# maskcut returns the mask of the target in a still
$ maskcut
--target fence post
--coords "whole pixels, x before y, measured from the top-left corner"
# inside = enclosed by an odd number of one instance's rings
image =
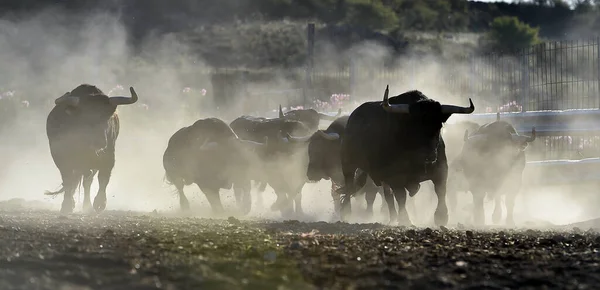
[[[350,94],[349,98],[349,102],[352,102],[355,92],[355,85],[356,77],[355,72],[356,74],[355,67],[355,63],[352,57],[349,60],[349,89],[350,87],[349,94]]]
[[[314,61],[314,48],[315,24],[310,22],[307,26],[307,54],[306,85],[305,89],[303,93],[303,105],[306,109],[307,105],[307,90],[312,90],[312,80]]]
[[[521,62],[521,91],[519,103],[521,104],[521,112],[528,111],[525,107],[525,103],[529,98],[529,68],[528,49],[524,48],[522,51]]]

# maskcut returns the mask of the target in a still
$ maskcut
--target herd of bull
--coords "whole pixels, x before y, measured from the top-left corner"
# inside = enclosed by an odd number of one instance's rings
[[[507,224],[511,224],[515,198],[520,189],[525,160],[524,150],[535,138],[535,127],[530,136],[519,135],[511,124],[498,118],[495,122],[481,125],[465,122],[443,126],[452,114],[471,114],[475,109],[472,100],[469,107],[440,104],[415,89],[390,98],[387,86],[382,101],[371,101],[361,104],[348,116],[328,116],[312,109],[292,110],[284,114],[280,106],[278,118],[240,116],[229,124],[218,118],[206,118],[180,129],[171,136],[163,156],[165,179],[177,189],[182,210],[190,210],[184,187],[195,183],[206,196],[213,210],[218,213],[223,212],[219,189],[233,189],[238,207],[245,214],[250,211],[252,182],[257,185],[259,199],[268,184],[278,196],[271,208],[285,215],[302,213],[301,192],[307,182],[331,180],[334,209],[346,221],[351,213],[351,198],[364,194],[368,213],[373,214],[373,201],[379,192],[389,211],[390,223],[411,224],[405,206],[408,195],[413,196],[419,191],[421,182],[432,180],[438,204],[433,218],[437,225],[446,225],[448,221],[447,190],[451,206],[455,207],[458,175],[466,181],[464,190],[472,192],[474,222],[479,225],[485,223],[484,202],[486,196],[496,202],[492,219],[496,224],[502,217],[501,196],[506,196]],[[75,207],[74,193],[81,183],[84,190],[83,210],[100,212],[106,208],[106,190],[115,162],[115,144],[120,131],[116,106],[136,103],[138,97],[134,89],[130,87],[131,97],[109,97],[94,85],[83,84],[55,100],[55,105],[48,116],[46,129],[52,157],[62,177],[62,188],[47,195],[65,194],[60,213],[72,213]],[[92,205],[90,195],[91,183],[97,172],[99,188]],[[325,130],[319,130],[320,120],[333,121]]]

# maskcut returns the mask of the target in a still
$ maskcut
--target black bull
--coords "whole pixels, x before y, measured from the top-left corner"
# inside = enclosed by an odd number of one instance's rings
[[[436,101],[428,98],[419,91],[413,90],[388,99],[390,88],[386,87],[383,101],[363,103],[351,113],[346,127],[341,150],[342,171],[345,183],[340,190],[342,194],[342,219],[346,217],[350,210],[350,199],[364,183],[368,174],[379,187],[384,183],[390,186],[399,205],[399,212],[403,221],[410,224],[410,220],[405,208],[407,189],[411,197],[418,192],[420,182],[429,180],[433,182],[438,201],[434,218],[436,225],[446,225],[448,220],[448,210],[446,204],[446,188],[448,165],[445,153],[445,145],[440,133],[442,126],[452,114],[471,114],[475,109],[471,99],[469,107],[443,105]],[[392,197],[387,200],[392,222],[397,218]],[[363,173],[355,179],[355,171],[360,168]]]
[[[281,105],[279,107],[279,119],[284,119],[296,121],[300,122],[306,126],[309,132],[315,132],[318,130],[320,121],[323,120],[329,121],[333,121],[342,114],[341,109],[339,109],[337,115],[333,117],[322,113],[317,111],[313,109],[299,109],[291,110],[285,113],[283,111]],[[259,182],[258,187],[258,193],[259,203],[262,203],[262,193],[265,191],[267,184],[266,182]]]
[[[274,190],[277,195],[277,200],[271,207],[272,210],[286,210],[282,207],[288,199],[288,195],[294,198],[297,213],[302,213],[301,202],[301,191],[306,181],[306,175],[302,168],[307,161],[303,154],[305,151],[301,146],[297,146],[285,138],[285,136],[304,136],[310,133],[310,129],[302,122],[285,118],[273,118],[271,119],[259,117],[241,116],[230,123],[230,127],[241,139],[259,142],[266,139],[269,140],[268,149],[262,154],[259,162],[253,166],[261,173],[253,176],[253,180],[264,185],[269,184]],[[245,183],[234,185],[235,189],[240,189],[248,190],[250,182],[248,179]]]
[[[506,223],[510,225],[514,223],[513,218],[513,211],[515,199],[522,186],[522,174],[526,163],[525,150],[530,142],[533,142],[536,138],[535,128],[532,128],[532,136],[519,135],[511,124],[505,121],[497,120],[497,121],[483,125],[470,135],[466,130],[464,134],[464,143],[462,151],[457,161],[457,167],[462,170],[468,182],[473,198],[474,222],[479,225],[484,224],[485,220],[483,202],[486,195],[495,201],[495,209],[491,219],[497,224],[502,215],[500,198],[501,194],[500,190],[505,186],[507,214]]]
[[[288,140],[297,143],[308,142],[308,151],[309,161],[306,172],[309,182],[317,182],[323,179],[332,181],[332,189],[331,193],[334,201],[334,210],[339,214],[340,196],[334,189],[343,183],[343,177],[341,168],[340,151],[341,141],[343,138],[344,132],[349,116],[344,116],[336,119],[324,130],[319,130],[311,135],[304,137],[294,137],[288,136]],[[365,186],[361,190],[365,193],[365,197],[367,204],[367,212],[371,217],[373,213],[373,203],[379,188],[369,179]]]
[[[183,191],[185,185],[195,183],[206,196],[214,212],[218,214],[224,213],[219,194],[219,189],[230,189],[234,183],[239,183],[252,178],[253,171],[257,169],[249,167],[256,163],[256,158],[266,146],[264,143],[241,140],[226,123],[216,118],[199,119],[190,126],[182,128],[173,134],[169,141],[163,157],[163,166],[165,170],[165,179],[176,187],[179,196],[181,210],[189,210],[189,202]],[[245,192],[235,191],[235,198],[242,213],[247,214],[251,208],[251,198],[249,190]]]
[[[108,97],[99,89],[93,85],[83,84],[55,100],[55,106],[48,115],[46,126],[46,130],[52,157],[55,164],[59,170],[62,178],[62,188],[55,192],[46,192],[47,195],[54,195],[64,192],[64,197],[61,208],[61,213],[67,214],[73,212],[75,206],[74,195],[76,189],[83,179],[84,194],[83,211],[91,211],[90,190],[94,175],[98,172],[99,191],[94,200],[93,207],[98,213],[106,208],[106,190],[115,161],[115,145],[119,132],[119,120],[116,110],[118,105],[126,105],[135,103],[139,98],[133,88],[130,88],[131,98],[123,97]]]
[[[339,109],[337,115],[333,117],[319,112],[313,109],[301,109],[293,110],[283,113],[281,106],[279,106],[279,118],[298,121],[301,122],[307,126],[309,130],[313,133],[317,131],[321,120],[332,121],[336,120],[342,114],[341,109]]]

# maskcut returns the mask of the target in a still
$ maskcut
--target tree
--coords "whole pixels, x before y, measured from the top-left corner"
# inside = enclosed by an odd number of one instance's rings
[[[392,10],[382,4],[381,0],[350,0],[346,3],[348,11],[346,17],[345,22],[352,25],[361,26],[376,30],[393,30],[399,23],[397,15]]]
[[[513,52],[517,50],[529,47],[539,42],[538,34],[539,32],[539,27],[532,27],[525,23],[519,21],[517,17],[505,16],[501,16],[494,19],[491,25],[491,28],[488,35],[488,39],[493,49],[505,52]]]

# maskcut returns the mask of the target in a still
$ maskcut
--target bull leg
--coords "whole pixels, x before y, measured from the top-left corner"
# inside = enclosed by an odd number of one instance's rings
[[[334,206],[334,215],[336,215],[336,216],[340,214],[340,195],[337,191],[337,190],[339,187],[337,184],[332,181],[331,186],[331,194]]]
[[[114,154],[114,150],[112,150],[111,153],[106,153],[110,155],[105,156],[105,163],[102,168],[98,171],[98,175],[99,189],[93,203],[93,206],[96,212],[101,212],[106,208],[106,204],[107,200],[106,193],[107,186],[110,180],[112,170],[114,166],[115,161]]]
[[[62,173],[63,185],[65,190],[63,200],[61,207],[61,214],[68,214],[72,213],[75,207],[75,203],[74,196],[77,186],[80,180],[81,176],[80,176],[74,172]]]
[[[380,212],[383,214],[385,210],[388,206],[387,207],[386,190],[384,187],[379,187],[378,189],[378,193],[380,194],[382,199],[382,203],[380,207]]]
[[[374,212],[373,211],[373,206],[376,196],[378,192],[378,188],[376,187],[369,187],[365,192],[365,198],[367,205],[366,211],[368,216],[369,217],[373,217]]]
[[[437,198],[437,205],[436,210],[434,214],[434,222],[436,226],[446,226],[448,222],[448,208],[446,202],[447,183],[448,171],[447,167],[442,167],[438,169],[437,175],[436,173],[431,180],[433,182],[434,188]]]
[[[199,189],[204,193],[207,198],[207,199],[210,204],[214,214],[220,215],[224,213],[224,211],[220,198],[220,193],[218,188],[208,188],[199,186]]]
[[[392,190],[396,200],[398,204],[398,224],[401,225],[405,225],[409,226],[413,224],[412,223],[410,219],[407,211],[406,208],[407,192],[406,192],[405,188],[401,187],[394,188],[393,186]]]
[[[506,225],[510,226],[514,225],[514,209],[515,201],[517,196],[520,192],[522,187],[522,177],[520,174],[519,176],[512,179],[513,185],[512,183],[512,188],[510,188],[506,195],[506,206],[507,212],[506,221]]]
[[[397,212],[395,206],[394,196],[390,187],[389,186],[384,184],[382,187],[383,187],[383,193],[385,201],[386,201],[389,212],[390,220],[389,224],[396,222],[397,218]]]
[[[263,199],[264,192],[266,191],[267,182],[260,182],[259,184],[258,182],[257,195],[257,206],[262,207],[264,202]]]
[[[302,198],[302,194],[303,193],[299,192],[295,195],[294,199],[295,207],[295,212],[297,216],[301,216],[304,214],[303,209],[301,203]]]
[[[492,221],[494,224],[498,224],[500,221],[502,217],[502,200],[500,195],[496,193],[496,197],[494,199],[494,205],[495,203],[494,210],[492,216]]]
[[[351,213],[351,196],[357,191],[354,180],[355,176],[355,173],[357,169],[356,167],[347,165],[342,162],[342,168],[344,179],[344,187],[340,189],[344,192],[342,192],[341,201],[340,215],[342,221],[347,221],[347,220]]]
[[[251,181],[245,181],[241,182],[234,183],[234,192],[237,204],[243,215],[245,215],[249,213],[251,209],[252,198],[251,197]]]
[[[189,201],[188,200],[184,192],[184,185],[183,181],[177,181],[179,182],[174,182],[174,184],[178,193],[179,198],[180,206],[181,211],[189,211],[190,207]]]
[[[93,212],[93,208],[91,202],[91,186],[94,177],[97,172],[97,170],[92,170],[94,171],[90,171],[87,175],[84,175],[82,184],[83,186],[84,192],[83,211],[87,213]]]

